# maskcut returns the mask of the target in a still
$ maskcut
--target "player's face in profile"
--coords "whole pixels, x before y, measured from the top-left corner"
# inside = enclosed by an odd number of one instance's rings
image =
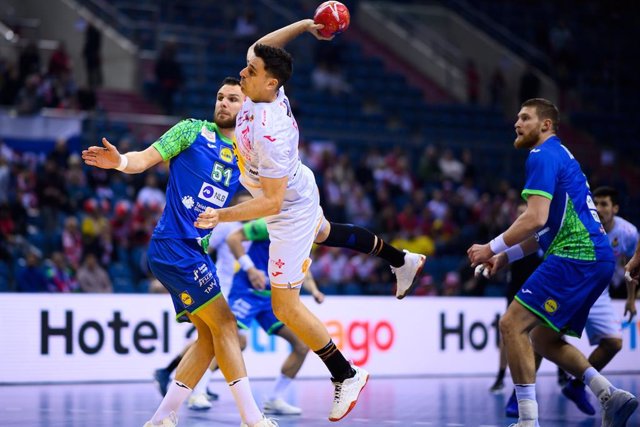
[[[618,212],[618,206],[613,204],[611,199],[608,195],[604,197],[595,197],[594,202],[596,206],[597,212],[600,219],[603,224],[608,224],[613,220],[613,216]]]
[[[268,76],[264,66],[264,62],[261,57],[257,57],[252,52],[247,59],[247,66],[240,72],[242,92],[254,102],[269,101],[271,96],[273,94],[274,82],[277,86],[277,81],[271,77]]]
[[[241,88],[237,85],[224,85],[218,90],[214,112],[214,122],[221,128],[235,128],[236,117],[242,105],[244,98]]]
[[[518,114],[518,119],[515,124],[516,138],[513,145],[517,148],[532,148],[539,140],[541,131],[542,123],[538,117],[535,108],[531,107],[523,107]]]

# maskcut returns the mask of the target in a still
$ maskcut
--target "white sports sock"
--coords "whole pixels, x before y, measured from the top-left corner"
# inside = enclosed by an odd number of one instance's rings
[[[180,382],[173,380],[169,386],[166,394],[156,412],[150,421],[154,424],[162,423],[162,420],[168,417],[172,411],[177,413],[179,408],[192,391],[192,389]]]
[[[194,388],[193,391],[194,395],[201,394],[206,394],[207,388],[208,383],[212,376],[213,372],[209,369],[207,369],[203,375],[201,379]]]
[[[230,382],[229,386],[235,400],[243,422],[250,426],[254,425],[261,421],[263,417],[262,413],[258,407],[252,394],[248,377],[243,377]]]
[[[591,389],[594,394],[599,400],[602,404],[603,403],[608,400],[610,396],[616,389],[609,381],[594,368],[590,366],[583,375],[583,382]]]
[[[274,386],[271,398],[274,399],[283,398],[286,390],[290,385],[293,380],[285,375],[281,373],[275,380]]]

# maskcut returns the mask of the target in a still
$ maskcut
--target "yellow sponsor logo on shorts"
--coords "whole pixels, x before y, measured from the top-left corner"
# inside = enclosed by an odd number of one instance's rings
[[[185,291],[186,292],[183,292],[179,295],[182,302],[185,306],[186,307],[187,307],[193,304],[193,300],[191,296]]]
[[[558,302],[553,299],[550,298],[545,301],[544,306],[545,311],[546,311],[551,314],[558,310]]]
[[[227,148],[223,148],[220,152],[220,158],[224,161],[228,163],[233,163],[233,154],[231,149]]]

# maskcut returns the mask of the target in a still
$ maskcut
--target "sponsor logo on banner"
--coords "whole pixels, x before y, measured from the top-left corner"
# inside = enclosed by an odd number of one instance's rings
[[[469,314],[459,310],[457,316],[448,316],[446,312],[440,312],[440,345],[439,350],[444,353],[453,348],[463,351],[470,348],[475,351],[480,351],[485,350],[488,345],[498,349],[500,340],[499,329],[500,314],[496,313],[492,320],[488,322],[480,320],[468,320]],[[457,342],[457,346],[451,346],[451,338],[453,338],[453,342]]]
[[[216,206],[220,207],[224,206],[229,194],[228,192],[205,182],[202,186],[198,196],[201,199],[207,201],[212,204]]]

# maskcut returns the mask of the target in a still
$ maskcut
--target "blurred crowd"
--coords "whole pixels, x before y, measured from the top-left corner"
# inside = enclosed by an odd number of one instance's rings
[[[146,247],[165,204],[165,189],[168,173],[167,163],[143,174],[132,175],[86,167],[77,153],[70,153],[65,140],[59,140],[50,154],[20,153],[0,145],[0,264],[4,264],[15,290],[29,292],[112,292],[146,292],[152,278],[146,264]],[[458,152],[429,145],[418,155],[398,149],[383,153],[373,148],[364,151],[340,150],[332,143],[301,145],[302,160],[314,170],[321,191],[323,208],[327,217],[336,222],[348,222],[370,228],[398,247],[430,256],[418,295],[443,295],[483,294],[463,284],[470,271],[463,256],[470,242],[486,239],[505,228],[514,218],[519,197],[517,191],[504,182],[489,192],[478,185],[477,171],[469,151]],[[389,294],[394,279],[388,266],[376,258],[364,256],[345,250],[316,247],[314,251],[312,269],[319,283],[328,293],[347,294]],[[143,148],[141,144],[122,139],[116,143],[122,152]]]

